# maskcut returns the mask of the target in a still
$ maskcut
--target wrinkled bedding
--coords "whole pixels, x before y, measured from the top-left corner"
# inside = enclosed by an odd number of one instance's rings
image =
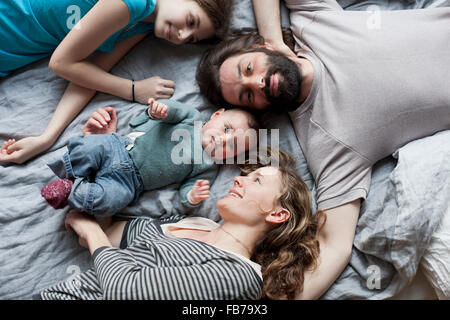
[[[144,110],[145,106],[103,94],[98,94],[68,127],[54,145],[42,155],[22,165],[0,164],[0,271],[0,299],[29,299],[38,292],[58,282],[67,280],[90,267],[90,256],[88,251],[78,245],[76,236],[64,229],[64,217],[68,209],[56,210],[47,205],[40,195],[40,188],[55,178],[46,163],[63,154],[68,140],[73,137],[82,135],[82,125],[98,107],[110,105],[117,109],[119,118],[118,133],[124,135],[130,132],[128,122]],[[398,188],[406,183],[398,168],[402,162],[401,150],[398,165],[396,159],[390,157],[379,162],[374,169],[370,193],[361,211],[352,257],[349,265],[338,280],[322,298],[327,299],[386,298],[394,295],[414,276],[418,261],[435,227],[439,214],[427,212],[427,220],[421,211],[407,208],[409,199],[405,199],[402,205],[397,194]],[[17,71],[7,78],[0,80],[0,143],[11,137],[18,139],[28,136],[38,135],[43,132],[67,84],[66,80],[56,77],[47,67],[47,59],[35,63]],[[111,72],[120,76],[137,80],[156,75],[176,81],[176,90],[173,98],[192,105],[201,111],[206,119],[215,109],[201,96],[194,80],[196,64],[206,45],[189,45],[178,47],[149,36],[122,60]],[[143,215],[157,218],[183,212],[183,208],[179,202],[176,186],[169,186],[161,189],[145,193],[137,204],[127,207],[121,214],[124,218]],[[314,193],[314,185],[288,116],[263,116],[262,123],[267,128],[280,128],[280,148],[293,154],[298,159],[298,169]],[[240,172],[234,165],[224,165],[211,189],[211,197],[194,213],[219,221],[219,216],[214,204],[231,188],[232,178]],[[362,1],[340,0],[341,5],[348,10],[364,10],[375,3],[382,9],[407,9],[433,6],[445,2],[440,0],[392,1]],[[232,28],[254,27],[255,23],[250,0],[239,0],[236,6]],[[381,278],[379,289],[367,289],[368,269],[372,264],[379,267]],[[283,26],[289,26],[289,18],[283,9]],[[420,217],[421,229],[415,226]]]

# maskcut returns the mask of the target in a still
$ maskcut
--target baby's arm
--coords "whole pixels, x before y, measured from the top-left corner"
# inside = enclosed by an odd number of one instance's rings
[[[209,198],[209,191],[210,189],[208,180],[197,180],[192,188],[187,194],[187,199],[192,205],[196,205],[205,200]]]
[[[209,198],[209,194],[210,186],[214,181],[218,173],[218,168],[216,165],[208,166],[203,166],[201,165],[193,169],[194,173],[189,178],[184,181],[180,188],[179,192],[181,201],[183,205],[189,208],[193,208],[199,206],[201,202]]]
[[[116,110],[109,106],[104,108],[98,108],[91,116],[85,124],[83,128],[83,135],[85,136],[93,134],[106,134],[116,132],[117,128],[117,117]]]
[[[152,98],[150,98],[148,102],[149,103],[148,114],[152,119],[157,120],[163,119],[167,117],[167,113],[169,108],[166,104],[161,103]]]
[[[189,122],[197,119],[199,112],[194,108],[186,104],[179,102],[175,100],[170,100],[164,99],[157,101],[151,97],[148,102],[149,106],[147,113],[150,118],[154,120],[161,120],[167,123],[180,123],[185,121]]]

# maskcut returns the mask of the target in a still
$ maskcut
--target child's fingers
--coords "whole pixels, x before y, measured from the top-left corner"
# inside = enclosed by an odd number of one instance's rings
[[[171,80],[161,79],[160,84],[161,82],[161,85],[167,88],[175,88],[175,82]]]
[[[162,87],[159,91],[158,93],[162,96],[172,96],[174,93],[174,89],[170,87]]]
[[[89,127],[93,127],[92,126],[99,129],[103,129],[103,125],[95,119],[94,118],[90,118],[87,123],[88,128]]]
[[[110,109],[111,110],[107,110],[110,116],[110,118],[113,122],[114,121],[117,119],[117,114],[115,109],[111,107],[106,107]]]
[[[94,112],[91,116],[92,117],[90,118],[95,120],[103,126],[107,126],[108,123],[107,122],[103,116],[103,115],[98,112]]]
[[[204,180],[198,179],[200,180],[196,180],[196,183],[195,181],[194,187],[196,187],[201,186],[203,181],[206,181]]]
[[[100,108],[96,111],[105,119],[105,121],[109,122],[111,119],[109,112],[106,110],[108,107],[104,108]]]
[[[205,191],[209,191],[209,186],[200,186],[198,189],[198,191],[202,192]]]
[[[155,113],[159,115],[161,114],[162,107],[163,106],[159,103],[158,102],[155,110]]]
[[[199,180],[201,181],[201,185],[204,186],[209,186],[209,181],[207,180]]]
[[[2,152],[6,154],[10,154],[19,149],[18,147],[14,146],[16,142],[16,140],[14,139],[10,139],[6,141],[5,141],[2,146],[1,148]]]

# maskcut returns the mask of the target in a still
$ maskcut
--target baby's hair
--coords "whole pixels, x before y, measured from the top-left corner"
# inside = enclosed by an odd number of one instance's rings
[[[234,0],[193,0],[203,9],[213,24],[215,31],[216,38],[223,39],[227,34],[231,18],[233,8]]]

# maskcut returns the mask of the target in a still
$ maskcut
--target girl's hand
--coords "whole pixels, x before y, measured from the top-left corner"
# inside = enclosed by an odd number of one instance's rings
[[[86,136],[92,134],[106,134],[116,132],[117,128],[117,117],[116,110],[109,106],[104,108],[98,108],[91,116],[84,125],[83,130],[83,135]]]
[[[21,164],[41,153],[48,149],[52,145],[51,141],[43,136],[38,136],[34,137],[27,137],[20,140],[16,142],[15,138],[4,142],[0,150],[0,162],[11,162]]]
[[[148,101],[149,106],[148,111],[148,113],[152,119],[162,119],[167,117],[168,106],[165,104],[159,102],[152,98],[151,97]]]
[[[209,189],[210,189],[208,180],[197,180],[191,190],[188,194],[188,199],[191,204],[197,204],[209,198]]]
[[[163,79],[158,76],[153,77],[138,81],[135,82],[135,100],[142,104],[146,104],[150,98],[159,99],[166,99],[170,98],[174,94],[175,86],[175,82],[171,80],[167,80]]]

